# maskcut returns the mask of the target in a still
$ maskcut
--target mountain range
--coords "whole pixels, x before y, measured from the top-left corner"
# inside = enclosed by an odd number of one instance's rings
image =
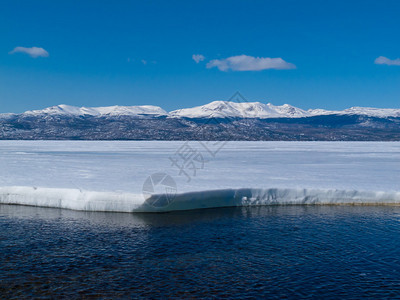
[[[377,108],[361,107],[353,107],[340,111],[333,111],[321,109],[313,109],[305,110],[286,104],[280,106],[276,106],[270,103],[265,104],[258,102],[242,102],[214,101],[208,104],[191,108],[185,108],[168,112],[158,106],[147,105],[139,106],[119,106],[97,107],[80,107],[65,105],[64,104],[50,107],[40,110],[27,111],[18,115],[41,116],[49,115],[76,116],[92,116],[96,117],[113,116],[162,116],[180,118],[262,118],[297,118],[318,116],[325,115],[361,115],[384,118],[391,117],[400,117],[400,109]],[[0,118],[15,116],[19,114],[0,114]]]
[[[378,140],[387,141],[400,140],[400,109],[388,109],[361,107],[354,107],[339,111],[332,111],[321,109],[313,109],[305,110],[286,104],[279,106],[257,102],[242,102],[214,101],[208,104],[191,108],[184,108],[169,112],[157,106],[148,105],[140,106],[78,107],[66,105],[58,105],[39,110],[28,111],[18,114],[10,113],[0,114],[0,139],[48,139],[101,140],[196,140],[200,139],[207,140]]]

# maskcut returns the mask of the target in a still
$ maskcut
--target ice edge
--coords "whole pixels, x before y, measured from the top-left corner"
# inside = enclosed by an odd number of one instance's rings
[[[177,194],[168,202],[163,205],[153,205],[155,200],[160,199],[160,195],[154,195],[146,200],[141,194],[110,192],[84,191],[77,189],[49,188],[18,186],[11,186],[7,187],[0,187],[0,204],[11,204],[58,208],[83,211],[120,212],[165,212],[223,207],[283,205],[331,205],[338,204],[361,205],[393,205],[400,204],[400,192],[364,191],[328,189],[291,189],[279,188],[257,189],[249,188],[200,191]]]

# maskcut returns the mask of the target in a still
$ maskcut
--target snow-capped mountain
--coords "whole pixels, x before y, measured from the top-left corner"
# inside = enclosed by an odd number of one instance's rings
[[[383,108],[385,109],[380,108],[360,107],[352,107],[339,112],[342,114],[364,115],[368,116],[381,118],[392,117],[400,117],[400,109],[395,109]]]
[[[299,118],[329,115],[361,115],[380,118],[395,117],[400,117],[400,109],[387,109],[363,107],[353,107],[340,111],[333,111],[322,109],[313,109],[305,110],[286,104],[280,106],[276,106],[270,103],[265,104],[260,102],[244,102],[240,103],[225,101],[214,101],[205,105],[171,111],[169,113],[160,107],[151,105],[135,106],[119,106],[97,107],[77,107],[64,104],[50,107],[40,110],[27,111],[19,115],[30,116],[92,116],[96,117],[137,116],[165,116],[171,118],[254,118],[262,119],[275,118]],[[9,118],[19,114],[0,114],[0,119]]]
[[[283,118],[304,117],[309,116],[309,113],[301,109],[286,104],[281,106],[275,106],[269,103],[265,104],[258,102],[242,102],[242,103],[223,101],[214,101],[206,105],[176,110],[169,113],[170,118],[171,117],[200,118],[224,118],[228,117],[235,118],[276,118],[285,117]]]
[[[329,115],[362,115],[372,117],[382,118],[393,117],[400,117],[400,109],[377,108],[363,107],[353,107],[340,111],[332,111],[321,109],[311,109],[307,111],[310,115],[308,116]]]
[[[327,115],[362,115],[379,118],[396,117],[400,117],[400,109],[387,109],[363,107],[353,107],[340,111],[333,111],[322,109],[313,109],[305,110],[286,104],[280,106],[276,106],[270,103],[265,104],[258,102],[246,102],[240,103],[224,101],[215,101],[208,104],[191,108],[185,108],[169,112],[169,117],[200,118],[257,118],[261,119],[272,118],[300,118]]]
[[[156,116],[167,115],[167,112],[161,108],[157,106],[148,105],[140,106],[119,106],[97,107],[78,107],[61,104],[63,105],[60,105],[49,107],[42,110],[36,110],[28,111],[23,114],[28,115],[34,116],[45,115],[53,115],[76,116],[94,116],[98,117],[103,116],[134,116],[147,115]]]
[[[140,106],[79,107],[64,105],[59,105],[39,110],[34,110],[19,114],[0,114],[0,139],[26,139],[30,140],[45,139],[102,140],[290,140],[344,140],[359,141],[363,140],[386,141],[400,141],[400,109],[385,109],[361,107],[354,107],[340,111],[332,111],[321,109],[304,110],[287,104],[276,106],[270,103],[250,102],[241,103],[222,101],[215,101],[205,105],[168,112],[159,107],[150,105]]]

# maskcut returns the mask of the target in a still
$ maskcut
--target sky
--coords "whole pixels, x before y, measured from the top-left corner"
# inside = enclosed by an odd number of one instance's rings
[[[20,112],[61,104],[80,106],[139,105],[157,105],[168,111],[180,108],[201,105],[217,100],[227,100],[238,90],[247,100],[280,105],[287,103],[302,108],[342,109],[354,106],[387,107],[400,108],[400,1],[344,1],[340,0],[310,1],[271,0],[221,1],[148,1],[63,0],[35,1],[1,0],[0,7],[0,112]]]

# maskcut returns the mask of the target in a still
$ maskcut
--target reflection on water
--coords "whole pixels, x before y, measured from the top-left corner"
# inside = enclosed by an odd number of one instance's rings
[[[120,297],[128,296],[139,297],[233,297],[260,296],[276,298],[327,297],[343,297],[356,298],[362,296],[377,298],[397,296],[400,292],[400,207],[376,206],[283,206],[215,209],[157,214],[140,214],[85,212],[24,206],[0,205],[0,250],[2,254],[0,273],[0,294],[4,297],[48,296],[83,297],[91,296]]]

